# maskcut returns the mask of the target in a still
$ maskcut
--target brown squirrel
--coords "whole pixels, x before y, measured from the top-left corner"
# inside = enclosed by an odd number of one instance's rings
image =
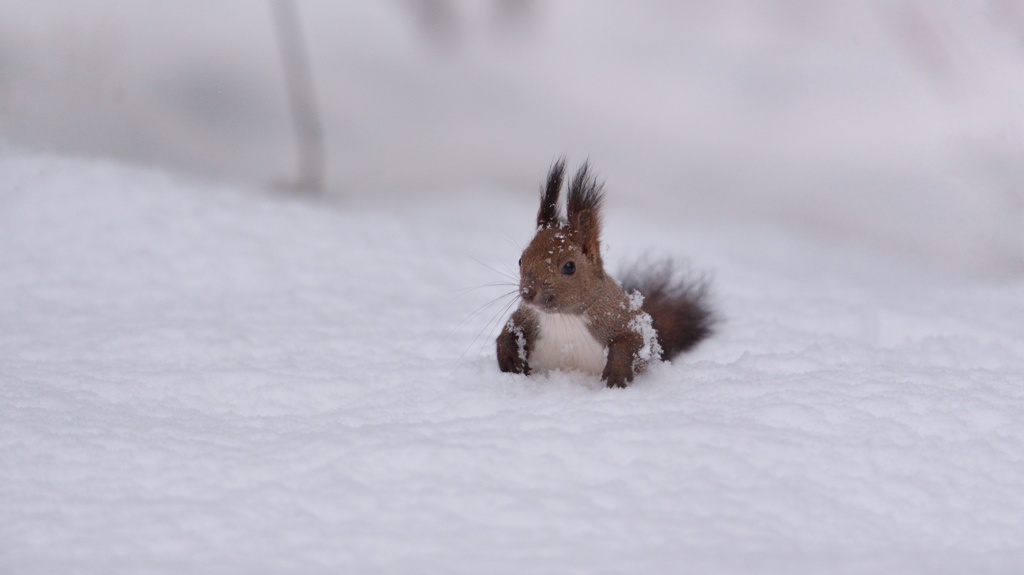
[[[670,263],[631,272],[621,284],[605,272],[600,251],[603,190],[584,162],[569,185],[566,218],[562,218],[559,200],[565,169],[564,158],[553,164],[542,192],[536,234],[520,258],[519,308],[512,314],[497,339],[497,359],[501,371],[528,374],[558,369],[573,369],[601,375],[608,387],[626,387],[652,360],[670,359],[698,343],[711,333],[712,314],[704,304],[705,283],[690,284],[677,280]]]

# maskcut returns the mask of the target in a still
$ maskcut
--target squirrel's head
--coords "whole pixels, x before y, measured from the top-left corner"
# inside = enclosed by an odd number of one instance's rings
[[[523,253],[520,262],[520,295],[524,302],[546,312],[583,313],[588,307],[596,284],[606,280],[600,252],[601,212],[603,197],[601,187],[589,172],[588,163],[581,166],[570,184],[566,204],[566,217],[562,218],[559,200],[565,169],[565,160],[559,160],[551,167],[546,186],[542,189],[541,202],[537,220],[538,228],[535,236]]]

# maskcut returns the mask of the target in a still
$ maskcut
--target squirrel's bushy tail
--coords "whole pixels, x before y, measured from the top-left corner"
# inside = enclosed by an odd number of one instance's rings
[[[707,290],[707,281],[703,279],[690,279],[678,273],[671,260],[666,260],[659,263],[651,264],[647,262],[629,268],[622,276],[622,286],[626,291],[637,290],[644,296],[642,309],[650,315],[662,349],[662,359],[669,360],[678,354],[691,348],[711,334],[714,321],[714,317],[705,302]]]

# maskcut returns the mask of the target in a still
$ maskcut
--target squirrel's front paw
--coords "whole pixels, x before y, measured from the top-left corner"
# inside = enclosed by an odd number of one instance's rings
[[[528,373],[528,367],[522,355],[518,339],[515,334],[510,331],[504,330],[497,340],[497,358],[500,370],[503,372],[522,373]]]
[[[634,374],[632,369],[627,365],[620,364],[622,362],[608,361],[602,375],[602,380],[605,381],[608,388],[625,388],[632,382]]]
[[[608,388],[624,388],[628,386],[632,379],[632,373],[627,374],[612,372],[606,371],[602,379],[604,379]]]
[[[630,333],[619,339],[614,340],[608,349],[608,357],[601,377],[609,388],[625,388],[632,382],[635,374],[634,367],[636,352],[642,342],[637,334]]]

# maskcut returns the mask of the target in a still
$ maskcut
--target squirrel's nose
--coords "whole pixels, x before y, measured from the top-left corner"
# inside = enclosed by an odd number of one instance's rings
[[[529,303],[537,299],[537,286],[532,279],[525,279],[519,287],[519,296],[521,296],[523,301]]]
[[[535,297],[537,292],[531,285],[525,285],[520,288],[520,294],[523,300],[527,302],[531,302]]]

